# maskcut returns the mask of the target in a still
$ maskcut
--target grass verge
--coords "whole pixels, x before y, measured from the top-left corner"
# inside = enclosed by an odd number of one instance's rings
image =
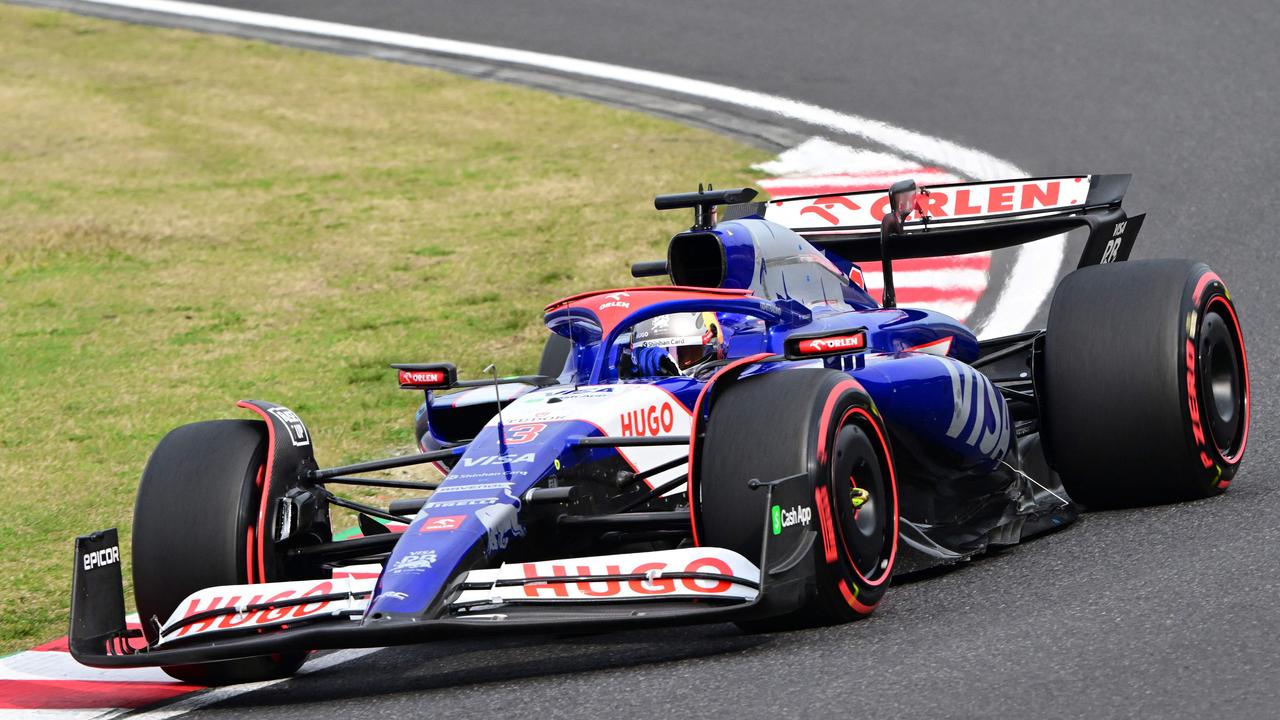
[[[171,427],[192,420],[240,416],[233,402],[250,396],[289,404],[312,426],[321,464],[343,462],[410,447],[415,398],[397,390],[387,362],[453,360],[467,376],[494,360],[504,374],[532,371],[544,336],[539,311],[548,300],[583,289],[630,284],[627,261],[661,256],[668,236],[687,218],[654,213],[649,198],[657,192],[686,190],[704,179],[727,185],[749,182],[762,153],[699,130],[591,103],[409,67],[306,52],[271,45],[0,6],[0,430],[0,588],[0,652],[18,650],[66,631],[72,535],[118,525],[127,544],[136,482],[150,449]]]

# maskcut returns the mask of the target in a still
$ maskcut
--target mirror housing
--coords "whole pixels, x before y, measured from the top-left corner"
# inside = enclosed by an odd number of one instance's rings
[[[896,183],[889,188],[890,209],[900,222],[905,221],[915,209],[918,192],[918,188],[914,180],[907,179]]]
[[[882,306],[886,308],[896,307],[896,295],[893,282],[891,253],[889,247],[889,238],[903,233],[903,223],[916,208],[916,201],[919,191],[914,180],[908,179],[893,184],[888,191],[890,202],[889,211],[885,213],[881,226],[880,238],[883,282],[883,293]]]

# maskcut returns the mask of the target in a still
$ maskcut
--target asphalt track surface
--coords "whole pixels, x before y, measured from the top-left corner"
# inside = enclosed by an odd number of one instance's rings
[[[389,649],[204,708],[200,717],[302,718],[699,716],[780,718],[823,714],[943,717],[1031,716],[1036,717],[1280,717],[1280,495],[1277,488],[1276,345],[1280,335],[1276,215],[1280,83],[1280,14],[1273,0],[1215,4],[1023,1],[861,6],[840,2],[545,0],[535,3],[414,0],[243,0],[225,5],[586,58],[732,84],[853,112],[983,149],[1035,173],[1134,172],[1126,207],[1149,214],[1134,257],[1191,257],[1208,260],[1227,282],[1238,305],[1250,352],[1254,410],[1248,455],[1229,494],[1190,505],[1092,514],[1065,531],[893,590],[872,619],[849,626],[763,636],[742,635],[730,625],[596,636],[454,642]]]

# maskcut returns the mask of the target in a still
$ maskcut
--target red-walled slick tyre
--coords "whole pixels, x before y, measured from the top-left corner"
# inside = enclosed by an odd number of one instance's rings
[[[845,373],[820,369],[795,369],[746,378],[729,385],[714,402],[697,459],[700,479],[695,490],[699,544],[729,548],[759,564],[762,538],[766,532],[776,534],[777,557],[787,557],[789,542],[798,546],[803,530],[816,530],[819,539],[812,546],[815,580],[804,606],[795,613],[745,624],[751,630],[765,630],[846,622],[869,615],[883,598],[892,574],[898,539],[898,501],[892,454],[882,421],[866,391]],[[767,481],[802,473],[808,477],[774,486],[773,508],[765,508],[766,493],[747,487],[751,478]]]
[[[1235,307],[1221,279],[1205,265],[1187,260],[1146,260],[1082,268],[1065,277],[1054,297],[1046,334],[1043,375],[1044,429],[1051,462],[1071,496],[1091,508],[1138,506],[1204,498],[1224,492],[1237,472],[1245,449],[1250,417],[1249,378],[1242,332]]]
[[[251,580],[247,547],[256,528],[264,466],[266,462],[268,435],[263,422],[243,420],[217,420],[180,426],[164,437],[152,454],[143,473],[135,506],[132,541],[132,566],[136,604],[149,645],[158,640],[152,617],[163,623],[190,593],[212,586],[243,584]],[[200,685],[222,685],[278,678],[293,674],[304,661],[307,653],[298,652],[163,668],[173,678]],[[258,582],[290,579],[282,577],[253,578]],[[280,572],[276,567],[268,567],[270,573]]]

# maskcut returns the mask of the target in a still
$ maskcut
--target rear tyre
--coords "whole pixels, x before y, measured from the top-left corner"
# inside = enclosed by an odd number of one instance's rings
[[[898,537],[898,502],[892,455],[880,416],[866,392],[845,373],[818,369],[794,369],[746,378],[727,387],[715,402],[699,452],[695,507],[699,544],[728,548],[759,564],[763,534],[790,534],[798,547],[802,529],[817,530],[817,540],[813,546],[815,581],[802,608],[790,614],[742,624],[749,630],[762,631],[847,622],[869,615],[884,596],[893,569]],[[765,508],[766,493],[746,486],[749,479],[772,480],[802,473],[808,477],[775,486],[773,508]],[[784,536],[775,544],[785,548],[789,539]]]
[[[1146,260],[1087,267],[1069,274],[1053,298],[1045,341],[1043,380],[1045,436],[1051,462],[1072,497],[1091,508],[1127,507],[1205,498],[1225,491],[1238,469],[1247,438],[1250,408],[1248,372],[1241,329],[1232,302],[1222,281],[1206,265],[1186,260]]]
[[[267,577],[257,577],[249,556],[254,540],[267,453],[268,434],[262,421],[222,420],[183,425],[165,436],[152,454],[143,473],[135,505],[132,546],[132,564],[136,604],[148,643],[157,639],[152,617],[163,623],[190,593],[212,586],[283,580],[277,564],[267,564]],[[176,679],[200,685],[222,685],[278,678],[293,674],[307,657],[304,651],[192,665],[167,666],[162,669]]]

